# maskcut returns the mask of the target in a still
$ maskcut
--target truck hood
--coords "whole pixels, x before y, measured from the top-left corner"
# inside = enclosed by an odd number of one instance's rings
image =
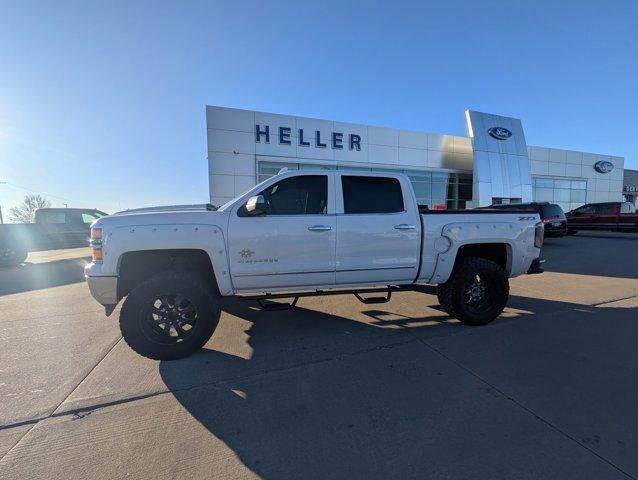
[[[228,212],[221,212],[203,209],[183,208],[178,206],[168,210],[164,207],[159,207],[156,209],[145,209],[134,211],[126,211],[100,218],[93,223],[92,227],[111,229],[123,227],[149,225],[168,225],[191,224],[212,224],[220,226],[224,226],[228,216]]]

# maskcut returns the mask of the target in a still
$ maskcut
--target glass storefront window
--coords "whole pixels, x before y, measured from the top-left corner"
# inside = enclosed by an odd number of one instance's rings
[[[587,182],[582,180],[572,180],[538,177],[533,178],[533,191],[534,201],[539,202],[550,202],[558,204],[565,211],[569,211],[586,203],[587,189]]]

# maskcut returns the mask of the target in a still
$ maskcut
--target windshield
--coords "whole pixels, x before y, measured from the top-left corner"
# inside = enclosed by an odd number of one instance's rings
[[[271,179],[273,177],[269,177],[261,182],[255,186],[251,187],[227,202],[218,208],[217,211],[224,211],[228,209],[237,199],[245,195],[257,187],[259,187],[263,185]]]

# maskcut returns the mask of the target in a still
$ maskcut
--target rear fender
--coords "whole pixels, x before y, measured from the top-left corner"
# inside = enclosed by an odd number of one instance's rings
[[[447,281],[452,273],[459,250],[465,245],[487,243],[506,244],[507,256],[506,274],[511,277],[526,273],[533,260],[538,257],[539,253],[538,249],[534,247],[534,224],[520,224],[509,222],[464,222],[462,223],[451,223],[444,226],[440,235],[446,240],[435,242],[435,248],[438,247],[436,255],[436,264],[433,272],[427,283],[441,284]],[[449,247],[445,252],[439,245],[446,246],[449,241]]]

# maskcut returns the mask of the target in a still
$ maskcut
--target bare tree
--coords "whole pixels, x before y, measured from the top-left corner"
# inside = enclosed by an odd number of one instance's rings
[[[51,201],[37,194],[35,195],[26,195],[21,205],[10,209],[9,218],[12,222],[19,223],[33,223],[35,220],[35,211],[40,208],[47,208],[51,206]]]

